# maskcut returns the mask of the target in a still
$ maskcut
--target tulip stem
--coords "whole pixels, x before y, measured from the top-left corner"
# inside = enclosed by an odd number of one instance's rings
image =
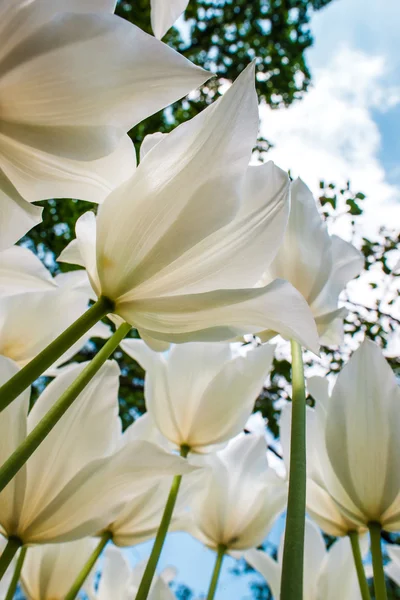
[[[20,552],[14,572],[11,582],[6,595],[5,600],[13,600],[21,573],[27,550],[27,547],[22,547]]]
[[[135,600],[146,600],[148,596],[156,569],[164,544],[167,535],[177,498],[182,478],[182,475],[176,475],[173,479],[169,494],[151,553],[141,580]],[[187,445],[181,447],[180,455],[185,459],[191,449]]]
[[[113,303],[105,297],[100,297],[95,304],[91,307],[61,334],[25,366],[4,384],[0,388],[0,411],[2,411],[39,377],[78,340],[102,318],[112,311],[113,307]]]
[[[60,397],[42,419],[0,468],[0,492],[5,488],[47,436],[80,394],[86,386],[92,379],[115,350],[123,338],[128,334],[131,329],[131,325],[124,323],[119,327],[93,359],[84,369],[70,386]]]
[[[66,595],[64,600],[75,600],[79,592],[97,561],[108,542],[112,539],[112,532],[105,532],[101,537],[99,542],[80,572]]]
[[[225,554],[226,550],[226,546],[222,544],[218,545],[216,561],[215,563],[213,572],[206,600],[214,600],[214,598],[219,578],[223,561]]]
[[[301,346],[295,341],[291,339],[292,369],[292,412],[289,487],[282,569],[280,600],[303,600],[303,577],[304,543],[306,501],[306,400],[304,374],[304,369]]]
[[[353,530],[348,532],[348,535],[350,539],[354,561],[355,566],[361,594],[362,600],[371,600],[368,583],[366,577],[364,569],[362,557],[360,549],[359,540],[359,536],[357,531]]]
[[[375,596],[376,600],[387,600],[387,593],[386,588],[381,545],[381,527],[380,523],[374,522],[369,522],[369,528],[371,543],[371,549],[373,569]]]
[[[20,539],[16,537],[9,537],[5,548],[0,558],[0,581],[1,581],[11,562],[18,550],[22,545],[22,543]]]

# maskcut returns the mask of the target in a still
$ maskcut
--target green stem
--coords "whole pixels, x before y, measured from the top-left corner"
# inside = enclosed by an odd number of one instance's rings
[[[359,540],[359,536],[357,531],[353,530],[348,532],[348,535],[350,539],[354,561],[355,566],[361,594],[362,600],[371,600],[368,584],[364,569],[362,557],[360,549]]]
[[[117,330],[93,359],[79,375],[71,385],[60,397],[42,419],[0,468],[0,493],[4,488],[9,483],[62,417],[75,400],[115,350],[123,338],[128,334],[131,329],[131,325],[124,323]]]
[[[176,475],[173,479],[166,505],[164,511],[151,553],[144,572],[142,578],[135,600],[146,600],[148,596],[156,569],[161,553],[168,531],[176,502],[182,478],[182,475]],[[182,446],[180,453],[182,457],[186,458],[190,450],[189,446]]]
[[[75,580],[73,584],[66,595],[64,600],[74,600],[77,596],[81,588],[85,582],[91,571],[108,542],[112,539],[112,534],[109,532],[105,532],[101,537],[99,543],[92,553]]]
[[[19,548],[23,545],[20,539],[16,537],[9,537],[5,548],[0,558],[0,582]]]
[[[381,546],[381,527],[380,523],[374,522],[369,523],[369,528],[371,543],[371,549],[373,569],[375,596],[376,600],[387,600],[387,594],[385,582],[385,577],[383,565],[383,560]]]
[[[219,578],[223,561],[225,555],[226,549],[227,549],[225,545],[219,544],[217,551],[217,555],[211,580],[206,600],[214,600],[214,598]]]
[[[3,410],[38,378],[77,341],[102,318],[112,311],[113,307],[113,303],[105,297],[100,297],[94,305],[90,308],[61,334],[24,367],[9,380],[0,387],[0,411]]]
[[[27,547],[22,547],[18,558],[12,579],[9,586],[5,600],[13,600],[21,573],[27,550]]]
[[[306,401],[303,360],[301,346],[292,339],[291,343],[292,363],[292,412],[289,486],[282,570],[280,600],[302,600],[303,595],[304,532],[305,528],[306,496]]]

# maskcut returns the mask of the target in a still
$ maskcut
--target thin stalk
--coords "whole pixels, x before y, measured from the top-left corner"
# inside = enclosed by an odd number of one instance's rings
[[[369,523],[369,528],[371,543],[371,549],[373,569],[375,596],[376,600],[387,600],[387,592],[386,588],[381,545],[381,527],[380,523],[374,522]]]
[[[360,549],[359,540],[359,536],[357,531],[353,530],[348,532],[348,535],[350,539],[354,561],[355,566],[361,594],[362,600],[371,600],[368,584],[364,569],[362,557]]]
[[[23,545],[20,539],[16,537],[9,537],[6,546],[0,558],[0,582],[19,548]]]
[[[75,580],[73,584],[66,595],[64,600],[75,600],[80,590],[83,585],[108,542],[112,539],[112,534],[109,532],[105,532],[101,537],[99,543],[92,553]]]
[[[223,561],[225,555],[226,549],[227,549],[225,545],[219,544],[217,551],[217,555],[211,580],[206,600],[214,600],[214,598],[219,578]]]
[[[113,307],[113,303],[108,299],[104,297],[100,297],[94,305],[90,308],[61,334],[15,375],[0,387],[0,411],[3,410],[38,378],[77,341],[102,318],[112,311]]]
[[[288,499],[281,582],[280,600],[302,600],[303,595],[304,532],[305,528],[306,496],[306,400],[304,374],[304,369],[301,346],[295,341],[291,339],[292,367],[292,412],[291,435],[290,464]]]
[[[145,569],[135,600],[146,600],[148,596],[156,569],[168,531],[176,502],[182,478],[182,475],[176,475],[173,479],[166,505],[150,556]],[[182,457],[186,458],[190,450],[189,446],[182,446],[180,454]]]
[[[79,375],[71,385],[60,397],[42,419],[0,468],[0,493],[18,472],[41,443],[51,431],[87,385],[118,346],[122,339],[128,334],[131,329],[131,325],[124,323],[116,331],[92,360]]]
[[[27,550],[27,547],[22,547],[18,558],[12,579],[9,586],[5,600],[13,600],[21,573]]]

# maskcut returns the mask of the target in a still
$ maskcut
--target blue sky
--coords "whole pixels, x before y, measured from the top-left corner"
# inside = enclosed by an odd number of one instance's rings
[[[311,187],[316,188],[319,178],[338,183],[351,179],[354,191],[363,191],[369,198],[366,219],[366,228],[384,222],[393,223],[395,217],[400,218],[400,59],[398,31],[400,20],[400,0],[334,0],[329,6],[313,16],[311,26],[315,40],[314,46],[308,51],[308,60],[313,76],[313,85],[305,98],[288,109],[273,111],[264,106],[261,110],[262,133],[275,144],[271,157],[281,166],[302,177]],[[214,554],[185,534],[170,534],[159,567],[176,566],[178,573],[177,580],[185,583],[193,589],[197,599],[205,595],[213,566]],[[223,570],[217,595],[218,600],[251,600],[249,582],[258,576],[254,575],[239,578],[232,574],[233,559],[227,559]],[[152,544],[146,543],[128,552],[133,561],[146,559]],[[273,535],[276,542],[281,530],[281,524]]]
[[[319,179],[338,183],[350,180],[355,191],[363,191],[368,197],[365,227],[372,228],[377,222],[393,224],[395,218],[400,218],[400,58],[397,26],[400,21],[400,3],[396,0],[387,0],[379,3],[374,0],[334,0],[330,5],[313,16],[311,26],[316,43],[308,52],[308,61],[312,71],[313,83],[304,99],[287,109],[275,112],[266,107],[261,109],[263,134],[275,144],[270,157],[281,166],[300,176],[315,190]]]

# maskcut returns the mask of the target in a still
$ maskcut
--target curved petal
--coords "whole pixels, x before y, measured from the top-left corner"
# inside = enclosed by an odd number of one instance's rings
[[[29,460],[26,496],[28,500],[24,506],[20,526],[25,527],[50,503],[79,471],[92,461],[108,455],[115,450],[121,439],[121,424],[118,413],[119,366],[113,361],[107,361],[38,448]],[[82,363],[61,374],[49,384],[33,407],[28,418],[28,433],[32,431],[58,399],[69,387],[88,364]]]
[[[395,376],[383,356],[381,349],[371,341],[365,340],[340,373],[333,391],[326,422],[326,446],[332,466],[339,480],[354,503],[364,516],[365,522],[380,521],[384,512],[394,502],[400,491],[400,473],[398,463],[400,452],[400,441],[398,433],[400,429],[400,415],[399,411],[400,393]]]
[[[19,246],[14,246],[4,251],[0,252],[0,296],[12,295],[28,291],[55,290],[57,285],[47,268],[43,264],[39,258],[32,252],[26,248]]]
[[[323,287],[330,273],[332,264],[331,247],[331,240],[325,225],[318,211],[316,203],[311,192],[301,179],[298,179],[291,184],[291,207],[288,225],[283,242],[273,262],[269,268],[268,273],[269,278],[281,277],[291,282],[303,295],[310,303]]]
[[[5,172],[22,195],[30,201],[52,198],[76,198],[93,202],[100,203],[117,187],[127,180],[135,170],[136,164],[135,149],[129,137],[124,134],[114,150],[107,156],[94,160],[79,161],[42,151],[13,139],[0,136],[1,162]],[[34,207],[38,211],[40,207]]]
[[[247,169],[258,128],[258,108],[254,82],[254,66],[250,65],[239,77],[223,97],[189,121],[182,124],[165,137],[148,152],[131,179],[112,194],[99,209],[97,251],[98,267],[104,295],[115,299],[147,280],[203,239],[230,221],[239,208],[241,181]],[[118,227],[110,227],[110,222],[118,223]]]
[[[104,554],[104,561],[101,575],[96,597],[96,600],[109,600],[114,597],[117,600],[123,600],[128,597],[128,587],[131,575],[131,568],[127,559],[119,549],[113,546],[108,546]]]
[[[263,165],[248,168],[244,181],[241,205],[237,217],[230,223],[205,238],[136,288],[133,293],[136,298],[160,295],[184,294],[204,292],[214,289],[252,287],[259,281],[265,270],[265,265],[269,263],[277,251],[283,236],[287,220],[289,207],[288,197],[289,181],[287,174],[270,162]]]
[[[151,21],[152,29],[156,38],[161,39],[165,34],[173,25],[178,18],[185,10],[190,0],[151,0]]]
[[[43,208],[31,204],[25,200],[20,195],[7,179],[0,168],[0,250],[3,250],[11,246],[26,234],[31,229],[42,221]]]
[[[30,292],[0,299],[0,353],[11,358],[21,366],[25,365],[79,317],[84,313],[87,307],[87,295],[70,290],[56,289],[54,291]]]
[[[21,583],[27,597],[32,600],[65,598],[70,588],[71,584],[77,577],[89,558],[97,543],[93,537],[63,544],[50,544],[30,547],[25,558],[21,575]]]
[[[325,600],[336,600],[339,598],[342,600],[361,600],[361,595],[354,563],[350,542],[349,538],[345,538],[335,542],[331,547],[326,557],[319,576],[318,583],[318,598],[322,598]]]
[[[179,343],[187,341],[218,341],[229,340],[251,333],[255,333],[267,328],[278,332],[285,337],[297,339],[301,344],[318,353],[319,346],[316,326],[307,304],[302,296],[288,282],[277,280],[265,287],[240,290],[220,290],[213,292],[189,295],[181,295],[119,303],[116,310],[125,320],[157,339]]]
[[[33,32],[8,53],[1,63],[0,91],[2,99],[2,121],[35,127],[33,146],[44,151],[50,143],[56,154],[73,158],[82,151],[77,145],[73,153],[69,135],[79,133],[78,127],[84,127],[86,132],[84,143],[85,152],[91,153],[85,160],[99,158],[110,151],[110,143],[115,146],[120,136],[118,130],[125,132],[147,117],[182,97],[208,79],[210,74],[195,66],[182,56],[127,21],[106,12],[76,14],[68,12],[58,14]],[[104,134],[103,145],[99,141],[99,132]]]
[[[248,418],[251,414],[256,400],[264,384],[271,367],[274,354],[274,346],[261,346],[248,352],[245,357],[238,357],[226,363],[206,388],[192,416],[186,443],[193,449],[198,451],[200,447],[204,447],[225,442],[237,435],[245,426]]]
[[[30,389],[27,389],[3,411],[0,416],[0,434],[1,438],[0,451],[0,461],[2,465],[18,447],[25,438],[27,433],[27,416],[29,405]],[[26,466],[24,466],[0,494],[0,531],[5,534],[13,535],[17,526],[24,497],[26,476]],[[6,357],[0,356],[0,383],[4,383],[17,373],[19,369],[15,363]]]
[[[189,473],[195,469],[189,463],[180,457],[164,451],[154,444],[144,441],[133,441],[123,447],[119,452],[109,457],[93,461],[77,473],[65,486],[57,496],[37,513],[34,520],[21,531],[22,539],[28,544],[66,541],[70,541],[91,535],[103,530],[115,519],[121,509],[129,500],[142,492],[144,487],[164,476]],[[92,498],[96,498],[95,504]]]
[[[262,575],[270,588],[271,591],[274,598],[278,599],[280,594],[281,566],[265,552],[254,549],[247,550],[244,555],[245,560],[256,570]]]

